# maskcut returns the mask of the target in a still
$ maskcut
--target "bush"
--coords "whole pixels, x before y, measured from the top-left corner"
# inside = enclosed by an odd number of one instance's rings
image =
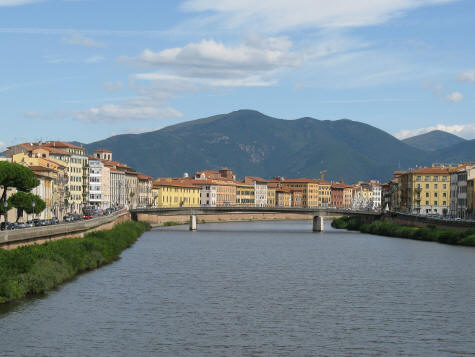
[[[150,227],[146,223],[127,222],[118,224],[113,230],[92,232],[79,239],[64,239],[43,244],[26,246],[11,250],[0,250],[0,302],[21,298],[30,294],[42,293],[51,289],[81,272],[93,269],[116,260],[122,251],[133,244],[142,233]]]
[[[434,226],[429,226],[422,228],[407,226],[400,226],[391,222],[375,221],[370,224],[360,224],[356,218],[344,217],[332,221],[332,227],[339,229],[358,230],[363,233],[393,237],[407,238],[411,239],[437,242],[446,244],[461,245],[475,246],[475,229],[473,228],[464,231],[458,230],[447,230],[439,229]]]

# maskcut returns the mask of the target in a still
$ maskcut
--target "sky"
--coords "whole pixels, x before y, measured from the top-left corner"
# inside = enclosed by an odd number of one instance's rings
[[[468,139],[475,139],[475,0],[263,0],[176,0],[0,0],[0,149],[20,142],[44,140],[78,141],[88,143],[119,134],[153,131],[172,124],[242,109],[253,109],[281,119],[309,117],[325,120],[349,119],[371,124],[402,139],[436,129],[444,130]]]

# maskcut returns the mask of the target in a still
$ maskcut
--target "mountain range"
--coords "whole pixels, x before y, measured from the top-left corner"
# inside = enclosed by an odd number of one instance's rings
[[[229,113],[182,123],[147,133],[118,135],[88,144],[81,144],[91,153],[96,149],[102,148],[112,150],[114,160],[124,162],[142,172],[155,177],[181,176],[186,172],[192,174],[198,170],[229,167],[240,177],[248,175],[270,178],[278,175],[288,177],[320,177],[320,171],[328,170],[326,178],[333,181],[342,178],[347,182],[371,179],[378,179],[384,182],[391,178],[393,171],[438,162],[475,161],[475,140],[455,140],[451,134],[442,132],[432,135],[402,141],[383,131],[367,124],[346,119],[332,121],[315,119],[307,117],[294,120],[277,119],[252,110],[240,110]],[[439,145],[448,141],[451,145]]]

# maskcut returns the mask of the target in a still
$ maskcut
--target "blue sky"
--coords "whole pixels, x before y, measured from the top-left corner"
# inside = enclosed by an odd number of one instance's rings
[[[373,125],[399,137],[405,137],[439,128],[469,139],[475,138],[475,2],[471,0],[304,0],[219,0],[156,1],[152,0],[0,0],[0,101],[1,109],[0,148],[22,141],[51,140],[76,140],[87,143],[118,134],[151,131],[176,123],[240,109],[254,109],[278,118],[293,119],[305,116],[328,120],[347,118]]]

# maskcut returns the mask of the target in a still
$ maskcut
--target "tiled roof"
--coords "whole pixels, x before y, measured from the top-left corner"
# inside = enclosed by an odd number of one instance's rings
[[[153,187],[166,186],[170,187],[174,187],[193,188],[198,189],[199,187],[189,182],[189,180],[184,180],[165,178],[159,178],[153,182]]]
[[[35,147],[35,149],[43,149],[49,151],[50,153],[63,155],[70,156],[72,155],[68,153],[68,152],[54,147],[42,146],[38,146],[40,147]]]
[[[71,144],[66,142],[58,141],[51,141],[53,142],[49,142],[42,145],[44,146],[60,148],[73,148],[78,149],[85,150],[84,148],[76,145]]]
[[[95,152],[93,153],[112,153],[112,151],[105,149],[98,149],[93,151]]]

